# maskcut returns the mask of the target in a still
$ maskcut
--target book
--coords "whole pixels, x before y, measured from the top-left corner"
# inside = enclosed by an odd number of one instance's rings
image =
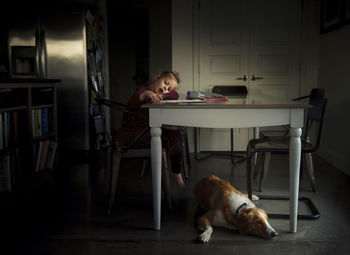
[[[50,141],[51,140],[45,140],[44,142],[43,140],[43,144],[42,151],[40,156],[40,160],[39,169],[38,171],[43,170],[45,168],[45,164],[46,160],[49,147]]]
[[[41,155],[42,153],[43,141],[41,141],[37,143],[36,146],[35,161],[36,162],[35,167],[35,171],[38,172],[39,170]]]
[[[2,115],[3,115],[1,111],[0,114],[0,150],[3,150],[4,149],[3,134],[3,124]]]
[[[56,157],[57,147],[57,142],[52,140],[51,140],[49,145],[48,154],[46,159],[45,168],[51,169],[52,168],[53,168]]]
[[[37,114],[37,130],[38,128],[37,132],[37,136],[41,136],[42,134],[42,130],[41,115],[41,110],[39,109],[36,110]]]
[[[35,134],[35,129],[36,131],[35,126],[35,110],[32,110],[32,133],[33,139],[36,135]]]
[[[48,133],[48,108],[42,108],[41,111],[41,120],[42,126],[41,124],[42,130],[42,135],[44,135]]]
[[[7,149],[9,144],[8,137],[8,132],[9,134],[8,127],[9,127],[8,124],[8,116],[7,118],[8,113],[6,112],[5,112],[3,114],[3,139],[4,149]]]
[[[11,172],[10,155],[8,154],[1,154],[0,157],[0,192],[6,191],[10,191],[12,190],[11,179]]]
[[[15,146],[18,145],[19,140],[18,135],[19,135],[18,132],[18,112],[13,112],[13,141]]]
[[[161,100],[162,103],[198,103],[205,102],[201,99],[179,99],[175,100]]]

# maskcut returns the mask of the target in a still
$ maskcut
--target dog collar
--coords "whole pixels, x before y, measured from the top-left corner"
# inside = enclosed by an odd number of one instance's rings
[[[248,205],[245,203],[244,203],[238,207],[235,214],[237,217],[239,213],[241,209],[242,209]]]

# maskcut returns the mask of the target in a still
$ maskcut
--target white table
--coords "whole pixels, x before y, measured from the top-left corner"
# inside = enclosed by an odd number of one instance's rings
[[[160,230],[161,226],[161,169],[162,153],[161,130],[162,125],[170,125],[191,127],[214,128],[242,128],[285,125],[291,125],[290,136],[289,169],[290,219],[290,231],[296,234],[297,228],[298,196],[301,153],[301,145],[300,136],[301,136],[304,118],[304,109],[309,106],[298,102],[266,96],[258,95],[249,95],[244,99],[231,99],[227,102],[195,103],[183,103],[149,104],[143,106],[149,109],[149,124],[151,128],[151,151],[153,194],[154,224],[154,229]],[[259,132],[255,132],[256,137]]]

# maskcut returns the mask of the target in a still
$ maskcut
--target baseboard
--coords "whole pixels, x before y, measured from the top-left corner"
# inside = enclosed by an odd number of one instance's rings
[[[350,176],[350,164],[348,159],[344,159],[340,157],[336,154],[324,148],[318,148],[320,149],[316,152],[316,156],[317,155],[323,158],[323,159],[331,164],[346,174]]]

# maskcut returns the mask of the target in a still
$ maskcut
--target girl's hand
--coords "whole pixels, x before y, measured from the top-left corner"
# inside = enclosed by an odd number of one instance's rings
[[[158,104],[161,103],[162,95],[158,95],[155,93],[149,90],[148,90],[144,92],[144,94],[140,95],[145,97],[143,98],[150,101],[150,103],[154,103]]]

